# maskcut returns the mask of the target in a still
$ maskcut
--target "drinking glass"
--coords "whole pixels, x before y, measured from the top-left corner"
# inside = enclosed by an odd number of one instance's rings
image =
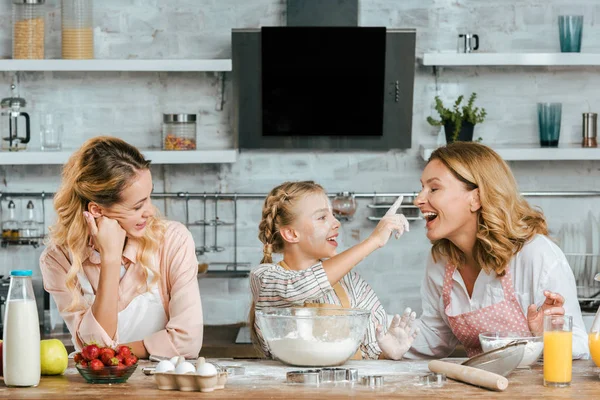
[[[541,147],[557,147],[558,145],[560,133],[562,105],[561,103],[538,103],[537,106],[539,129],[540,143]]]
[[[559,33],[561,52],[580,52],[583,23],[583,15],[562,15],[558,17]]]
[[[41,117],[40,128],[41,150],[46,151],[57,151],[62,149],[62,125],[54,113],[42,113]]]
[[[544,386],[559,387],[565,387],[570,386],[572,375],[572,316],[564,315],[546,315],[544,318],[544,341],[543,372],[544,378],[543,382]]]

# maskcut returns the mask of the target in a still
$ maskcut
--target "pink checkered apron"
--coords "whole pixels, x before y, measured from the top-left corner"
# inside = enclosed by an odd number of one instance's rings
[[[482,352],[478,334],[483,332],[496,331],[529,331],[528,322],[516,298],[510,271],[506,268],[506,274],[500,278],[504,294],[504,301],[476,310],[450,317],[449,312],[451,300],[450,295],[454,282],[452,277],[456,268],[448,263],[445,268],[445,274],[443,288],[443,295],[444,311],[448,319],[451,330],[463,345],[469,358]]]

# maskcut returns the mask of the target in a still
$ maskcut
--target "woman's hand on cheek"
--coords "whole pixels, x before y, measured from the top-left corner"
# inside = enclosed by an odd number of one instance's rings
[[[394,360],[400,360],[403,356],[410,348],[419,331],[418,327],[412,334],[410,332],[416,317],[416,313],[407,308],[401,317],[396,314],[393,319],[387,332],[384,335],[382,326],[378,326],[376,332],[376,338],[384,358]]]
[[[83,212],[88,226],[89,231],[97,251],[99,252],[103,260],[120,260],[122,255],[126,234],[125,230],[121,227],[117,220],[102,216],[95,218],[88,212]]]
[[[540,306],[533,304],[528,307],[527,316],[528,325],[531,332],[537,335],[543,334],[543,319],[544,315],[564,315],[565,311],[563,306],[565,300],[560,294],[551,292],[546,290],[544,293],[545,299],[542,305]]]

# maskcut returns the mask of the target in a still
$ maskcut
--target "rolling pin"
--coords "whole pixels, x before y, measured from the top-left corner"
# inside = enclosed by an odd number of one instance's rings
[[[438,360],[434,360],[428,363],[429,369],[435,373],[444,373],[449,378],[496,391],[504,391],[508,386],[508,380],[503,376],[490,372],[472,367],[452,363]]]

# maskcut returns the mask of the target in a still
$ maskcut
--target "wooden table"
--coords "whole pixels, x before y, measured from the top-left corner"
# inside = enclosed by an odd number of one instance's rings
[[[428,388],[417,386],[418,377],[428,372],[426,361],[350,361],[344,367],[357,368],[360,376],[375,374],[385,375],[385,382],[383,388],[371,389],[361,384],[324,384],[318,387],[285,384],[285,372],[299,368],[286,366],[275,361],[257,360],[220,360],[223,365],[240,365],[245,367],[246,375],[230,377],[225,389],[209,393],[168,391],[158,390],[153,376],[147,376],[143,374],[140,367],[153,364],[146,361],[140,362],[140,366],[126,384],[105,385],[87,384],[71,364],[64,376],[52,377],[43,377],[38,388],[12,388],[0,387],[0,399],[22,399],[106,399],[113,398],[136,399],[173,399],[177,398],[218,399],[228,398],[239,399],[340,399],[349,397],[368,398],[376,397],[379,399],[409,397],[417,398],[454,399],[518,399],[547,398],[562,399],[579,398],[590,399],[600,397],[600,380],[597,369],[591,361],[573,361],[573,379],[571,388],[547,388],[542,385],[542,365],[536,365],[530,370],[518,370],[509,377],[509,386],[505,392],[494,392],[450,380],[441,388]]]

